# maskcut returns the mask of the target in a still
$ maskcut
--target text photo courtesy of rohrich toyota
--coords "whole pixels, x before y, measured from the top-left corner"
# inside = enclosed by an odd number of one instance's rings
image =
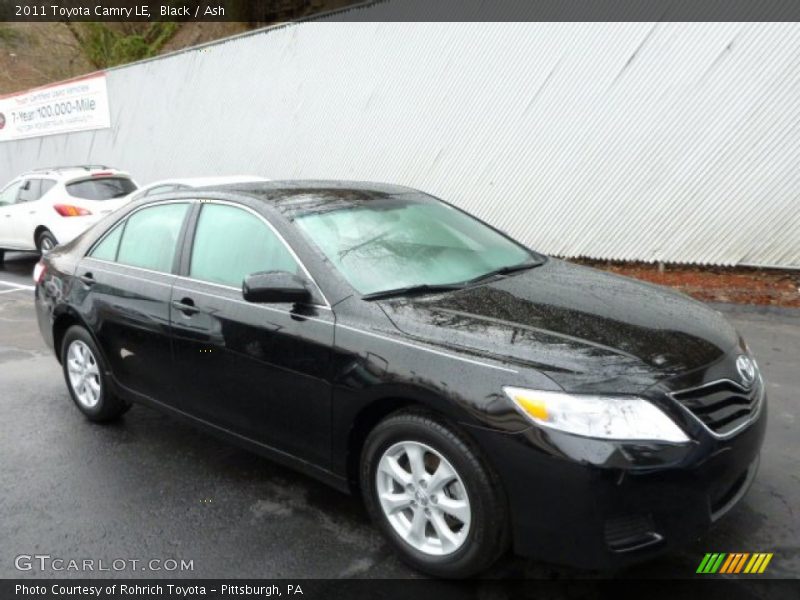
[[[800,338],[800,134],[794,82],[800,77],[800,6],[697,3],[666,16],[657,2],[599,4],[397,0],[246,2],[0,2],[0,570],[0,598],[312,597],[569,597],[576,584],[590,597],[611,593],[720,594],[735,597],[797,598],[800,575],[798,547]]]

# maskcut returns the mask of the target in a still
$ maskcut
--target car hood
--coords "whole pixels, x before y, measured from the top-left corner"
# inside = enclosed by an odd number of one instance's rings
[[[681,294],[642,282],[550,258],[544,265],[484,284],[440,294],[382,300],[380,306],[397,329],[414,339],[461,352],[490,357],[503,362],[534,368],[544,373],[567,391],[637,393],[662,380],[711,363],[719,359],[738,343],[738,334],[719,313]]]

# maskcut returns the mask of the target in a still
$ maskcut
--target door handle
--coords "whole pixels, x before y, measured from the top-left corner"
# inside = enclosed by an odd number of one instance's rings
[[[187,316],[191,316],[201,311],[195,307],[194,301],[190,298],[185,297],[180,300],[176,300],[172,301],[172,305],[175,309],[180,311]]]
[[[96,282],[91,272],[87,272],[80,276],[79,277],[80,281],[84,283],[85,285],[90,286],[94,285]]]

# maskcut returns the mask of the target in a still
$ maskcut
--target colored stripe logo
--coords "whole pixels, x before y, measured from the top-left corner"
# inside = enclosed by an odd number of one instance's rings
[[[759,574],[764,573],[773,556],[773,553],[706,553],[695,573],[704,574]]]

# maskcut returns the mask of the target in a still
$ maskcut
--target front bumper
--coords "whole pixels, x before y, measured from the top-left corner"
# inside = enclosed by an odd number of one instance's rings
[[[490,457],[503,457],[492,461],[507,491],[511,515],[513,543],[516,553],[549,562],[591,569],[611,569],[642,561],[695,540],[708,530],[711,524],[732,509],[745,494],[755,476],[767,418],[766,396],[762,396],[762,407],[755,419],[737,435],[725,440],[708,436],[685,445],[633,444],[592,440],[533,428],[515,435],[476,428],[472,433]]]

